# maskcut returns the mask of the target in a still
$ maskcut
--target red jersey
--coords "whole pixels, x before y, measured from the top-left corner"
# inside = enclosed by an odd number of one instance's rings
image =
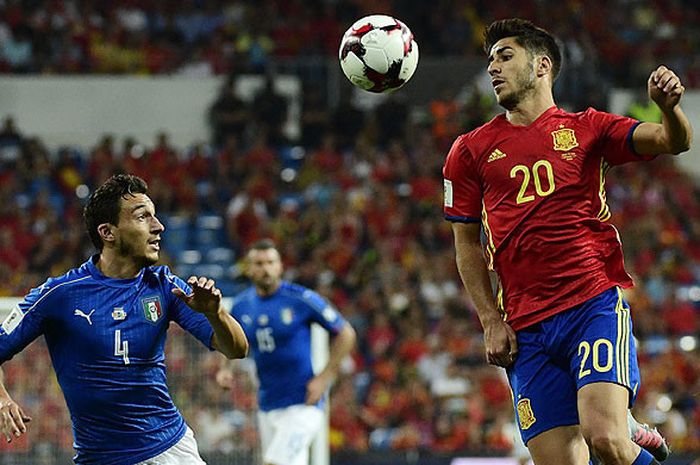
[[[637,120],[591,109],[571,114],[552,106],[528,126],[511,125],[503,113],[488,123],[456,139],[448,155],[443,170],[445,187],[444,212],[446,220],[457,222],[481,222],[485,237],[485,254],[490,269],[496,271],[500,281],[498,304],[510,324],[516,331],[585,301],[613,286],[629,287],[633,282],[624,267],[621,245],[617,230],[607,221],[611,216],[605,199],[604,178],[609,166],[649,158],[637,155],[633,149],[631,139]]]

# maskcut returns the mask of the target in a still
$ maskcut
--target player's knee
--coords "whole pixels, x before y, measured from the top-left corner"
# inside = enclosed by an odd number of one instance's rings
[[[630,442],[628,438],[613,434],[603,430],[592,431],[588,434],[584,433],[584,437],[592,453],[599,459],[605,463],[616,464],[620,463],[628,455],[627,450]]]

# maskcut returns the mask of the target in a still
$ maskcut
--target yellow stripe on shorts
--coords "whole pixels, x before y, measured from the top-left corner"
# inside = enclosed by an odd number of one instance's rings
[[[618,300],[616,304],[615,311],[617,315],[617,335],[615,349],[616,355],[616,368],[617,382],[625,386],[630,386],[629,373],[629,359],[630,355],[629,351],[630,341],[630,325],[629,308],[625,308],[623,301],[623,297],[621,289],[618,286],[617,290],[618,296]]]

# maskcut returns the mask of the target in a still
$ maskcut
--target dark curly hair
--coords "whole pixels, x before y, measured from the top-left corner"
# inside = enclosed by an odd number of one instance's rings
[[[137,176],[128,174],[118,174],[112,176],[91,194],[85,207],[83,213],[85,223],[88,234],[92,242],[100,252],[103,248],[103,243],[97,229],[100,224],[109,223],[114,225],[118,224],[121,205],[121,199],[129,195],[140,194],[145,194],[148,189],[147,183],[141,178]]]
[[[540,54],[548,56],[552,62],[552,74],[553,82],[557,77],[561,69],[562,59],[561,52],[556,40],[549,32],[542,28],[536,26],[530,21],[518,18],[510,18],[496,21],[492,23],[485,29],[484,36],[484,51],[489,54],[494,44],[500,40],[507,37],[514,37],[517,43],[533,55]]]

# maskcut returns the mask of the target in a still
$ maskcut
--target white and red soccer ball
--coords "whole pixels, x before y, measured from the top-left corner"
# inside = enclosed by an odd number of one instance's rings
[[[404,23],[390,16],[384,15],[369,15],[355,22],[345,33],[341,41],[339,53],[340,65],[347,78],[355,85],[365,90],[377,93],[394,91],[404,85],[413,75],[417,66],[419,55],[418,47],[410,30]]]

